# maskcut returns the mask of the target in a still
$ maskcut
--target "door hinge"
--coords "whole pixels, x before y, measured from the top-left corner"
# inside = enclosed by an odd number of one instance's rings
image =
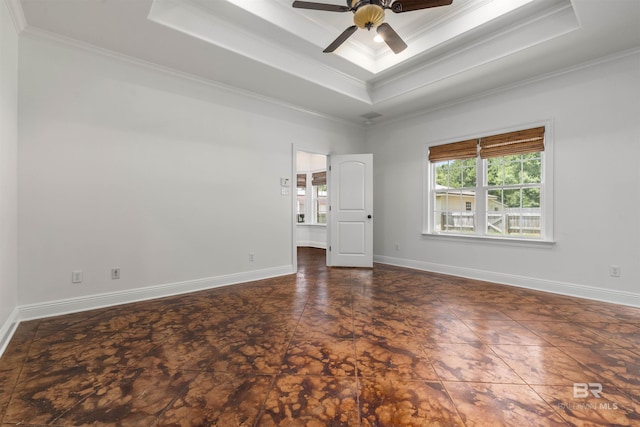
[[[332,169],[331,165],[329,165],[328,170],[331,171]]]
[[[332,249],[331,245],[330,247],[329,245],[329,251],[333,250]]]

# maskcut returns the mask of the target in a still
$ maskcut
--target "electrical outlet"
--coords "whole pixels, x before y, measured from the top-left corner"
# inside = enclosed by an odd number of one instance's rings
[[[249,261],[253,262],[254,260],[255,262],[255,254],[254,252],[250,252],[249,255]]]
[[[397,243],[395,243],[395,250],[398,251],[400,250],[399,244]]]
[[[616,265],[610,265],[609,268],[609,273],[611,277],[620,277],[621,271],[620,266]]]
[[[114,280],[120,279],[120,269],[118,268],[114,268],[112,269],[111,270],[111,279]]]
[[[77,284],[82,283],[83,277],[83,272],[81,271],[73,271],[72,274],[72,283],[73,283]]]

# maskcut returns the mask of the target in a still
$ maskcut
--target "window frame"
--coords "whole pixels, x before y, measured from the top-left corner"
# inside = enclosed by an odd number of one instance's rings
[[[320,196],[320,191],[319,187],[323,186],[327,187],[327,184],[315,185],[312,182],[312,210],[313,224],[326,226],[327,222],[328,210],[328,195]],[[320,197],[324,198],[325,202],[325,207],[327,208],[324,213],[325,215],[325,222],[319,222],[319,216],[321,212],[320,209]]]
[[[423,149],[423,222],[422,235],[429,238],[452,240],[478,241],[531,246],[543,246],[555,244],[554,237],[554,182],[553,178],[554,164],[554,132],[552,119],[494,130],[485,131],[459,137],[425,143]],[[440,232],[434,229],[435,221],[434,215],[436,203],[436,193],[435,189],[436,179],[436,163],[429,160],[429,147],[460,141],[527,129],[540,126],[545,126],[545,149],[541,152],[542,158],[541,185],[541,237],[508,236],[494,235],[487,234],[486,225],[488,184],[486,180],[487,175],[486,171],[488,159],[483,159],[478,155],[476,159],[476,204],[475,208],[476,232],[470,233]]]
[[[327,169],[318,169],[320,170],[306,171],[296,171],[296,174],[302,174],[306,175],[305,192],[305,222],[296,222],[296,226],[313,226],[326,227],[327,223],[318,222],[319,207],[318,204],[318,185],[313,185],[313,173],[327,172]],[[325,216],[328,217],[328,208]],[[296,188],[296,201],[298,196]],[[322,185],[327,185],[326,183]],[[296,215],[297,218],[298,213]]]
[[[295,202],[296,204],[296,223],[301,225],[308,224],[304,221],[307,217],[307,201],[308,197],[307,192],[307,188],[308,176],[306,172],[302,173],[297,171],[296,176]],[[304,186],[300,186],[298,176],[304,175],[305,179]],[[298,201],[302,195],[303,198],[302,211],[298,209],[300,205]],[[304,216],[301,222],[300,220],[300,215]],[[302,188],[302,194],[300,194]]]

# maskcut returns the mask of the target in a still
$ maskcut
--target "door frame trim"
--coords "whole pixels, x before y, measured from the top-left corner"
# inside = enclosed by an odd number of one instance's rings
[[[297,187],[294,185],[297,181],[297,152],[326,156],[327,181],[330,179],[328,171],[330,153],[305,149],[299,146],[295,143],[291,143],[291,150],[292,165],[291,174],[291,192],[290,196],[291,206],[292,247],[292,254],[291,258],[293,270],[296,272],[298,271],[297,244],[297,213],[296,209],[297,193]],[[329,255],[329,226],[327,223],[326,248],[327,258]],[[324,262],[328,267],[328,257]],[[329,185],[327,185],[327,190],[329,193]]]

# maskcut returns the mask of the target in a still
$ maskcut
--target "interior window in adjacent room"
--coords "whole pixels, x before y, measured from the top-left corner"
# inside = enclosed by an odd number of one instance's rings
[[[307,173],[298,173],[297,176],[296,210],[297,214],[297,223],[305,223],[306,193],[307,177]]]
[[[326,171],[321,171],[312,173],[312,192],[314,212],[315,223],[320,224],[326,224],[327,216],[327,182]]]

